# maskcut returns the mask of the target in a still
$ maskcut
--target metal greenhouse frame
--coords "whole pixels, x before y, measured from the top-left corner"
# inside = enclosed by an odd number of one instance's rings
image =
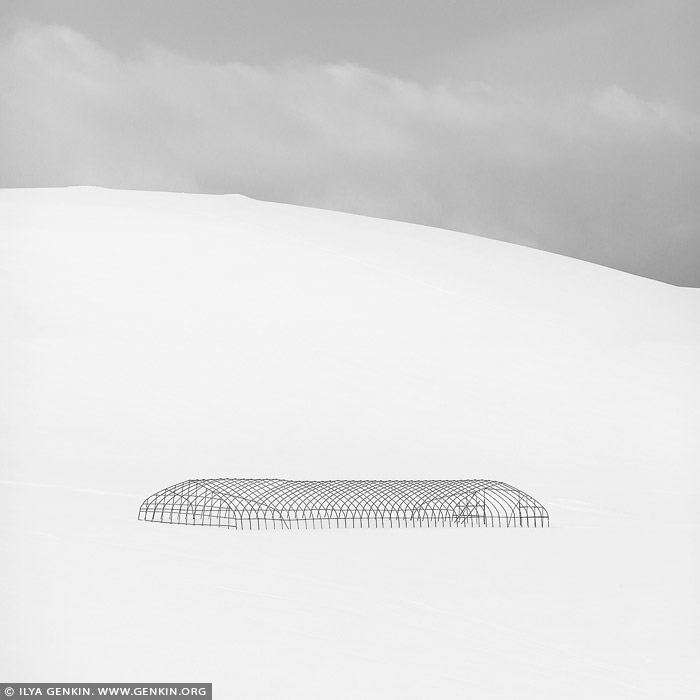
[[[161,490],[146,499],[139,509],[139,519],[153,522],[247,529],[287,529],[400,527],[549,527],[548,511],[534,498],[506,483],[488,480],[353,480],[303,481],[276,479],[246,479],[220,478],[187,480]]]

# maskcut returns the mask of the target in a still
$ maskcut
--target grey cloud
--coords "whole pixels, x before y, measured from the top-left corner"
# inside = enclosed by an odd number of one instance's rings
[[[545,98],[491,85],[459,83],[420,86],[353,65],[283,64],[271,69],[236,63],[206,63],[151,46],[127,58],[112,54],[76,32],[62,27],[33,27],[15,33],[0,49],[0,186],[91,184],[127,188],[243,193],[256,198],[330,208],[445,227],[550,250],[678,284],[700,286],[700,119],[674,104],[644,101],[619,86],[604,86],[598,91]]]

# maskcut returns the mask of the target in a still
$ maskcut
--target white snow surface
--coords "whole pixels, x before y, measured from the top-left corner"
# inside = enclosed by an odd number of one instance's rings
[[[462,233],[236,197],[69,188],[0,191],[0,517],[2,557],[0,673],[5,681],[213,681],[215,698],[291,698],[668,699],[700,696],[700,290],[674,287],[587,263]],[[550,511],[550,529],[349,530],[244,532],[138,522],[138,504],[151,493],[185,479],[206,477],[357,478],[484,478],[506,481],[539,499]]]

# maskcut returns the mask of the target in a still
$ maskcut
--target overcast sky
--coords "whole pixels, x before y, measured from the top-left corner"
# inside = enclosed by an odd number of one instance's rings
[[[677,284],[700,286],[700,2],[692,0],[159,0],[0,0],[0,187],[76,184],[213,193],[237,192],[257,198],[329,208],[451,228],[562,253]]]

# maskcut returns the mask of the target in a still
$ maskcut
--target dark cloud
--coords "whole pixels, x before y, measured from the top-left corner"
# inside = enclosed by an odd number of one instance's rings
[[[0,49],[0,186],[91,184],[124,188],[243,193],[253,197],[342,210],[451,228],[558,252],[678,284],[700,286],[700,119],[670,102],[646,101],[619,87],[544,97],[485,84],[453,83],[418,85],[352,65],[283,64],[265,68],[239,63],[208,63],[153,47],[128,57],[116,56],[80,34],[64,27],[33,27],[16,32]]]

